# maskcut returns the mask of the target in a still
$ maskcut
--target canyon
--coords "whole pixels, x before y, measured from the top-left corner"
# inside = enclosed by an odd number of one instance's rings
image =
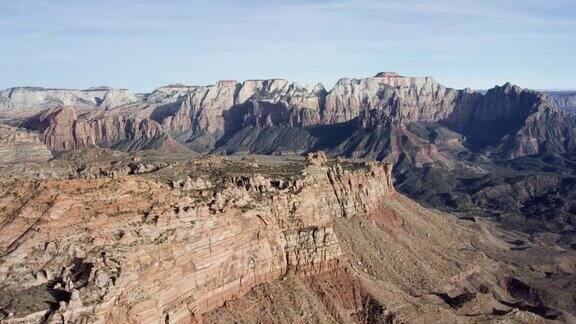
[[[407,77],[391,72],[380,72],[373,77],[357,79],[342,78],[329,91],[321,84],[305,86],[282,79],[234,81],[226,80],[207,86],[168,85],[106,106],[75,104],[70,93],[99,93],[100,98],[117,91],[104,86],[85,91],[32,88],[17,88],[5,90],[0,106],[0,122],[39,135],[40,139],[56,156],[64,151],[99,147],[130,152],[157,150],[172,154],[176,153],[233,155],[252,154],[279,155],[299,155],[322,150],[330,157],[386,161],[395,164],[394,175],[401,192],[427,205],[447,211],[470,210],[490,216],[499,215],[496,219],[522,227],[522,220],[528,220],[548,230],[565,231],[574,229],[573,177],[575,173],[573,153],[576,149],[576,117],[550,93],[523,89],[509,83],[485,91],[461,90],[444,87],[430,77]],[[551,196],[559,203],[550,203]],[[544,177],[544,182],[535,180]]]
[[[167,85],[145,95],[103,86],[82,90],[23,87],[0,91],[0,322],[5,323],[100,323],[347,322],[370,323],[397,322],[576,322],[575,286],[576,282],[576,118],[567,107],[570,101],[507,83],[484,92],[446,88],[430,77],[409,77],[383,71],[369,78],[339,80],[330,91],[321,84],[306,87],[283,79],[234,81],[226,80],[207,86]]]
[[[0,264],[2,322],[96,323],[225,322],[243,319],[248,322],[263,321],[348,322],[470,320],[500,320],[527,321],[575,319],[560,297],[540,288],[556,278],[541,282],[545,272],[565,273],[564,281],[574,277],[574,252],[561,253],[519,234],[504,233],[483,219],[462,219],[424,208],[397,192],[392,185],[391,164],[328,160],[323,153],[311,154],[306,160],[255,156],[235,159],[213,156],[158,163],[158,155],[131,155],[99,150],[65,156],[37,166],[38,170],[57,172],[41,179],[32,174],[2,180]],[[549,256],[533,261],[538,253]],[[520,245],[526,249],[514,253]],[[279,298],[272,304],[267,298]]]

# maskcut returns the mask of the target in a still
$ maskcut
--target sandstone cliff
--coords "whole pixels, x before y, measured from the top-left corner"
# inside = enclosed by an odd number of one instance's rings
[[[146,118],[125,117],[120,115],[105,115],[97,112],[94,116],[83,111],[79,117],[74,107],[64,107],[59,109],[50,109],[24,120],[21,126],[38,131],[44,143],[54,151],[61,151],[99,146],[104,147],[109,147],[127,151],[133,151],[147,149],[160,149],[168,151],[175,151],[183,148],[166,134],[156,122]]]
[[[317,322],[440,321],[540,320],[545,317],[569,321],[572,317],[545,303],[553,303],[515,276],[522,258],[509,260],[508,249],[518,243],[508,243],[493,235],[490,226],[481,220],[467,221],[425,209],[399,194],[393,189],[390,164],[329,161],[323,154],[313,154],[304,163],[287,160],[244,160],[237,162],[214,156],[169,163],[145,164],[122,160],[121,156],[86,156],[74,173],[65,178],[37,179],[3,178],[0,190],[0,316],[5,323],[29,322],[152,323],[226,322],[234,320],[261,321]],[[558,259],[530,262],[530,273],[548,271]],[[573,253],[562,253],[563,269],[573,272]],[[518,287],[528,287],[529,295],[518,294]]]
[[[258,284],[271,281],[288,273],[307,276],[339,268],[345,260],[334,225],[334,218],[363,215],[372,211],[383,201],[394,195],[389,166],[375,163],[348,172],[339,165],[329,167],[324,165],[310,166],[290,180],[272,179],[260,175],[223,179],[221,189],[170,189],[166,184],[134,177],[123,177],[116,180],[107,179],[58,181],[50,180],[39,183],[15,182],[12,189],[2,194],[2,205],[16,207],[14,194],[22,190],[31,195],[15,214],[8,210],[2,213],[0,281],[4,290],[41,295],[51,292],[59,305],[30,315],[21,313],[11,315],[35,321],[47,316],[51,321],[136,322],[189,322],[236,296],[241,296]]]
[[[173,146],[178,142],[197,152],[239,153],[250,152],[269,154],[284,153],[300,153],[322,149],[331,153],[351,157],[370,157],[380,159],[390,155],[396,163],[405,154],[412,160],[445,165],[459,152],[477,153],[496,158],[511,158],[547,152],[563,153],[574,151],[572,136],[576,128],[572,117],[554,107],[543,94],[508,84],[496,87],[483,94],[469,90],[458,90],[445,87],[429,77],[405,77],[387,71],[371,78],[357,79],[342,79],[328,93],[321,84],[313,87],[303,86],[280,79],[236,81],[222,81],[210,86],[194,87],[175,85],[158,88],[143,101],[124,100],[118,91],[108,89],[100,104],[108,107],[106,111],[82,113],[76,122],[57,121],[64,134],[56,134],[53,128],[43,138],[51,149],[60,150],[95,145],[132,150],[157,147],[166,140]],[[443,133],[456,132],[448,142],[438,143],[432,138],[423,138],[413,130],[430,126],[441,127]],[[66,147],[51,138],[68,136]],[[60,114],[45,113],[46,118],[61,118]],[[115,109],[110,101],[124,103]],[[367,117],[371,124],[374,128],[364,125]]]
[[[240,83],[233,81],[222,81],[213,86],[195,88],[187,94],[178,110],[173,117],[169,117],[163,120],[163,124],[168,131],[184,142],[198,149],[202,149],[201,145],[207,143],[209,149],[213,148],[216,141],[225,134],[234,132],[250,125],[264,125],[281,124],[299,127],[315,124],[320,120],[319,113],[325,91],[321,84],[314,87],[303,87],[285,80],[250,80]]]
[[[444,87],[429,77],[420,78],[403,77],[393,73],[381,73],[371,79],[341,79],[329,93],[322,87],[308,88],[289,83],[284,80],[248,81],[241,84],[231,81],[221,82],[213,86],[194,89],[184,100],[181,106],[174,115],[163,120],[164,127],[180,141],[197,151],[209,151],[215,148],[220,151],[229,151],[234,147],[245,147],[241,151],[269,152],[271,147],[260,139],[265,139],[296,152],[318,149],[330,150],[334,143],[326,144],[333,136],[329,126],[362,120],[369,111],[381,111],[393,121],[389,134],[402,133],[411,123],[438,123],[465,136],[468,150],[511,157],[550,151],[561,152],[573,150],[571,144],[547,144],[553,132],[567,138],[573,130],[573,123],[565,121],[568,117],[559,112],[551,115],[557,125],[547,124],[549,136],[535,129],[531,119],[537,119],[543,110],[555,110],[540,93],[522,89],[508,84],[492,89],[483,95],[469,90],[457,90]],[[340,154],[348,156],[362,155],[359,150],[346,150]],[[368,138],[381,137],[385,134],[366,134],[363,142],[370,142]],[[400,146],[388,147],[398,156],[403,152]],[[371,155],[372,148],[366,148],[365,155]],[[531,132],[541,134],[537,136],[526,135]]]

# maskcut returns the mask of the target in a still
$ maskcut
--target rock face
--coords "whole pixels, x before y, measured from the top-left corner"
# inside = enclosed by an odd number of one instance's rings
[[[538,321],[546,317],[568,322],[574,319],[568,311],[574,291],[556,299],[519,275],[526,272],[539,280],[557,281],[556,275],[574,272],[574,252],[535,245],[534,257],[525,261],[525,255],[509,254],[509,247],[519,246],[517,234],[508,233],[500,240],[487,222],[462,220],[424,208],[396,192],[392,185],[391,165],[376,162],[326,161],[320,165],[266,157],[255,164],[212,156],[166,164],[151,160],[138,162],[128,154],[105,157],[84,156],[84,160],[69,160],[76,172],[63,178],[29,179],[14,177],[0,178],[0,321],[7,323],[38,322],[63,323],[112,323],[269,322],[333,322],[360,323],[397,320],[401,322],[478,321]],[[61,156],[57,162],[65,166],[68,160]],[[548,279],[542,274],[557,271]],[[562,280],[558,285],[570,286]]]
[[[160,321],[189,322],[236,296],[241,296],[258,284],[271,281],[288,273],[303,276],[309,276],[340,268],[345,260],[334,226],[334,218],[360,216],[375,210],[380,202],[395,194],[390,181],[390,169],[385,165],[374,163],[354,171],[347,171],[338,165],[331,167],[310,166],[303,171],[307,176],[285,181],[257,175],[226,180],[210,199],[200,199],[205,189],[169,187],[153,181],[130,177],[62,182],[55,180],[43,182],[28,203],[38,208],[23,210],[12,216],[2,213],[0,279],[3,289],[39,290],[47,288],[59,291],[59,307],[50,311],[40,310],[26,318],[33,321],[46,316],[54,321],[127,322],[155,323]],[[10,202],[12,194],[3,194],[3,205]],[[16,186],[23,190],[32,183],[20,183]],[[30,255],[41,252],[43,262]]]
[[[568,138],[574,126],[562,113],[549,113],[548,118],[554,119],[558,125],[547,124],[548,130],[537,130],[535,125],[545,123],[540,117],[546,110],[555,111],[540,93],[522,89],[508,84],[493,89],[484,95],[468,90],[457,90],[444,87],[429,77],[403,77],[391,72],[382,72],[372,78],[340,80],[329,93],[320,85],[313,88],[302,87],[284,80],[247,81],[241,84],[231,81],[221,82],[213,86],[193,89],[186,97],[174,116],[163,119],[163,127],[180,141],[197,151],[208,151],[214,149],[224,152],[244,147],[241,151],[269,152],[271,143],[289,148],[295,152],[323,149],[329,151],[334,139],[329,126],[345,123],[362,123],[371,110],[384,113],[390,121],[389,142],[393,143],[390,135],[406,133],[405,128],[412,123],[439,123],[467,137],[467,147],[473,151],[487,151],[492,154],[514,157],[546,151],[565,152],[573,149],[572,143],[549,145],[553,133]],[[340,152],[347,156],[363,155],[357,150]],[[365,134],[364,141],[369,137],[381,137],[385,134]],[[402,147],[391,145],[387,150],[394,150]],[[374,149],[366,146],[365,155]],[[323,127],[329,134],[318,132]],[[346,139],[339,144],[344,147]],[[383,157],[388,154],[375,154]],[[269,145],[262,139],[268,139]],[[401,155],[401,150],[394,155]]]
[[[89,126],[86,121],[79,121],[74,108],[66,107],[55,111],[45,116],[39,116],[40,129],[43,141],[51,148],[56,151],[90,147],[95,145],[95,139]]]
[[[22,124],[26,128],[38,130],[44,143],[54,151],[61,151],[99,146],[116,148],[127,151],[134,151],[146,149],[158,148],[168,151],[178,150],[181,146],[169,138],[157,123],[149,119],[134,118],[117,115],[98,115],[92,118],[83,113],[79,118],[75,109],[71,107],[51,109],[26,119]]]
[[[180,107],[173,117],[169,117],[163,120],[164,127],[177,138],[195,148],[199,150],[211,149],[219,138],[226,134],[238,131],[245,127],[254,126],[289,125],[299,127],[318,123],[320,119],[319,113],[325,91],[321,84],[313,88],[300,86],[285,80],[274,80],[248,80],[241,84],[234,81],[222,81],[213,86],[194,88],[186,95]]]
[[[242,83],[231,81],[222,81],[213,86],[191,89],[175,116],[164,119],[163,124],[171,133],[180,136],[187,134],[182,140],[186,142],[197,135],[210,136],[209,143],[214,143],[224,135],[233,134],[248,127],[270,127],[275,126],[300,128],[309,126],[339,123],[351,120],[359,116],[360,112],[375,109],[386,111],[391,115],[406,122],[417,121],[437,121],[447,119],[455,119],[454,115],[462,111],[471,110],[467,106],[474,104],[481,94],[445,88],[429,77],[421,78],[401,77],[393,73],[380,73],[377,77],[362,79],[341,79],[329,93],[320,85],[313,87],[303,87],[285,80],[249,80]]]
[[[370,157],[380,159],[390,156],[396,163],[404,154],[412,161],[431,162],[445,166],[456,152],[480,153],[489,157],[512,158],[546,152],[564,153],[573,151],[575,146],[572,135],[575,131],[574,118],[554,107],[543,94],[508,84],[496,87],[483,94],[469,90],[458,90],[444,87],[429,77],[405,77],[392,72],[382,72],[371,78],[357,79],[341,79],[328,93],[321,84],[314,87],[301,86],[281,79],[236,81],[222,81],[210,86],[196,87],[173,85],[159,88],[140,102],[121,90],[99,88],[86,91],[102,97],[97,106],[107,108],[97,113],[82,113],[74,123],[61,121],[57,123],[69,137],[65,148],[61,140],[52,141],[53,136],[64,137],[51,130],[43,138],[52,150],[62,150],[93,145],[132,150],[158,147],[166,141],[173,148],[177,142],[197,152],[237,153],[248,152],[268,154],[281,153],[300,153],[323,150],[329,154],[350,157]],[[436,124],[442,126],[445,133],[454,132],[449,143],[435,143],[412,132],[425,124]],[[3,98],[28,98],[15,89],[5,93]],[[64,118],[59,114],[43,113],[49,118]],[[53,102],[43,98],[40,102]],[[33,99],[21,99],[26,103]]]
[[[39,108],[43,109],[67,106],[74,106],[78,108],[100,108],[107,109],[139,101],[141,100],[128,90],[124,89],[115,89],[104,87],[91,88],[87,90],[61,89],[49,89],[33,87],[18,87],[0,91],[0,109]]]
[[[376,77],[361,79],[340,79],[327,96],[323,117],[323,123],[345,122],[358,116],[361,111],[374,109],[383,110],[393,116],[406,122],[419,121],[433,122],[443,120],[451,120],[456,118],[454,114],[471,109],[470,108],[481,95],[472,92],[452,89],[443,87],[430,77],[401,77],[394,73],[379,73]]]

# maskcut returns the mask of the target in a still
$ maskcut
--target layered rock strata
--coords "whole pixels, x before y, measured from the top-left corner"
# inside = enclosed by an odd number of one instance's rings
[[[61,118],[42,138],[52,150],[59,151],[96,145],[131,150],[162,147],[166,140],[168,147],[174,147],[176,141],[198,152],[242,152],[275,153],[290,152],[299,153],[321,149],[330,153],[351,157],[368,156],[380,159],[391,155],[396,162],[403,153],[412,154],[418,146],[421,157],[411,157],[412,160],[429,160],[443,166],[450,157],[434,152],[444,150],[429,139],[418,140],[410,128],[412,124],[438,124],[465,137],[462,143],[469,151],[500,157],[511,158],[545,152],[563,153],[573,151],[575,147],[571,136],[576,130],[575,119],[553,107],[542,93],[522,89],[509,84],[491,89],[484,94],[466,89],[458,90],[444,87],[429,77],[406,77],[386,71],[371,78],[357,79],[341,79],[329,92],[320,84],[313,87],[302,86],[281,79],[236,81],[222,81],[210,86],[194,87],[174,85],[159,88],[140,101],[126,100],[114,90],[107,90],[101,103],[111,107],[107,98],[117,98],[123,105],[103,112],[84,112],[73,122],[50,110],[42,114],[48,119]],[[24,122],[24,126],[34,124],[35,116]],[[63,115],[71,115],[70,108],[63,108]]]
[[[5,322],[40,321],[43,317],[53,322],[183,322],[200,320],[202,314],[237,296],[241,296],[257,285],[281,277],[287,273],[308,276],[339,268],[345,260],[334,226],[334,218],[353,217],[375,210],[380,202],[395,194],[390,181],[390,167],[377,163],[362,166],[355,171],[346,171],[347,165],[316,165],[305,168],[301,175],[291,180],[272,179],[259,175],[231,178],[217,188],[207,188],[211,182],[203,181],[203,189],[183,188],[132,176],[86,180],[45,180],[37,184],[18,180],[9,186],[3,186],[2,205],[0,281],[5,292],[41,298],[43,291],[52,294],[56,304],[50,309],[39,309],[31,314],[8,312]],[[22,194],[31,196],[17,198]]]
[[[37,130],[40,134],[42,141],[54,151],[61,151],[85,148],[98,146],[103,147],[110,147],[128,151],[156,148],[160,148],[170,152],[178,149],[179,144],[170,139],[156,122],[146,118],[125,117],[120,115],[105,115],[87,116],[83,113],[79,117],[74,107],[64,107],[59,109],[48,110],[29,118],[22,123],[24,127]]]

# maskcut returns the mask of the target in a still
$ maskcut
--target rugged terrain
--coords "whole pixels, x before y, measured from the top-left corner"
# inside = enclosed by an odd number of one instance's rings
[[[508,84],[489,90],[484,94],[466,89],[458,90],[444,87],[430,77],[406,77],[387,72],[365,79],[341,79],[329,92],[320,84],[313,87],[303,86],[280,79],[236,81],[221,81],[211,86],[193,86],[173,85],[159,88],[146,96],[116,99],[104,109],[99,109],[105,99],[76,99],[81,95],[104,92],[103,98],[116,90],[83,91],[17,88],[3,91],[3,106],[20,108],[7,110],[1,115],[10,120],[10,112],[18,111],[11,121],[31,130],[37,130],[51,149],[57,151],[97,146],[118,148],[131,151],[161,147],[163,142],[178,143],[196,152],[251,153],[300,153],[319,149],[348,157],[374,157],[382,159],[390,154],[396,163],[403,151],[416,163],[436,161],[445,149],[438,144],[449,145],[451,150],[463,146],[470,151],[483,153],[490,157],[517,157],[548,152],[562,153],[573,151],[576,145],[573,136],[575,128],[574,120],[548,102],[545,95]],[[431,123],[439,125],[462,136],[447,143],[418,143],[418,135],[409,126],[415,123]],[[20,111],[47,108],[26,118]]]
[[[385,71],[370,78],[341,80],[329,91],[321,85],[303,86],[284,80],[221,81],[211,86],[168,85],[145,95],[103,87],[84,90],[13,88],[0,92],[0,319],[5,322],[344,322],[518,322],[575,321],[576,177],[576,118],[558,97],[508,84],[482,92],[446,88],[429,77],[406,77]]]
[[[574,321],[574,291],[553,291],[558,285],[573,286],[575,252],[560,248],[544,235],[535,239],[518,233],[504,232],[481,218],[460,218],[424,208],[397,192],[392,185],[391,165],[376,162],[330,161],[322,154],[313,154],[305,161],[300,158],[190,156],[176,155],[169,158],[153,153],[131,155],[112,151],[92,150],[65,154],[58,158],[28,168],[26,173],[10,174],[10,168],[4,167],[0,216],[1,223],[0,306],[4,322],[188,322],[271,321],[278,322],[491,321],[542,322],[548,320]]]
[[[573,196],[574,171],[573,156],[576,150],[576,117],[569,112],[570,94],[532,91],[508,83],[483,92],[446,88],[430,77],[407,77],[384,71],[369,78],[340,80],[330,91],[322,85],[304,86],[281,79],[236,81],[223,81],[207,86],[169,85],[139,96],[104,87],[80,91],[33,88],[15,88],[2,91],[0,121],[39,134],[39,139],[56,155],[68,150],[99,147],[125,151],[157,150],[173,154],[240,154],[297,155],[323,150],[331,157],[370,159],[395,163],[394,178],[400,191],[427,205],[450,211],[465,211],[487,216],[530,233],[542,229],[573,234],[576,214]]]

